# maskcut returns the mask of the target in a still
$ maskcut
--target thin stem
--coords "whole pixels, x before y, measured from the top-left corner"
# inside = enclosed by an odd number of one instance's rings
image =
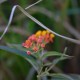
[[[38,72],[37,79],[40,80],[41,80],[41,76],[40,76],[42,72],[43,66],[41,65]]]
[[[47,71],[48,73],[60,60],[57,60],[54,65],[53,63]]]
[[[39,80],[41,80],[41,76],[40,75],[42,74],[42,70],[44,66],[43,67],[43,62],[41,58],[41,55],[37,56],[40,57],[38,59],[40,67],[39,68],[37,78]],[[38,53],[42,52],[42,49],[38,52]]]
[[[43,67],[42,65],[39,72],[39,74],[41,74]]]
[[[42,74],[43,64],[42,60],[39,58],[40,60],[40,67],[38,71],[37,79],[40,80],[41,80],[41,76],[40,75]]]
[[[39,77],[37,77],[37,80],[41,80],[41,78]]]

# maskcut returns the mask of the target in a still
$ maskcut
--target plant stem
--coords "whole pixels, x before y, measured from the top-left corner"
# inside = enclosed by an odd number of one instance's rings
[[[43,62],[41,58],[41,55],[39,54],[38,58],[39,64],[40,65],[38,71],[37,80],[41,80],[41,77],[43,77],[39,75],[41,75],[43,71],[42,72],[44,65],[43,67]],[[39,52],[40,54],[43,50],[43,49],[42,48]]]
[[[39,69],[37,77],[37,80],[41,80],[41,75],[40,77],[42,70],[43,67],[41,66]]]
[[[41,77],[37,77],[37,80],[41,80]]]

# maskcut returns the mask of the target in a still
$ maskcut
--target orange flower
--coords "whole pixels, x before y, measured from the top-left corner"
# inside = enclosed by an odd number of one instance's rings
[[[42,39],[37,39],[37,43],[42,43]]]
[[[32,41],[36,41],[37,39],[37,38],[33,33],[33,35],[28,38],[28,39]]]
[[[42,43],[41,46],[43,48],[45,48],[45,44]]]
[[[23,42],[23,46],[26,48],[30,48],[32,46],[32,42],[30,40],[26,40],[24,44]]]
[[[38,50],[38,49],[35,45],[33,48],[34,52],[37,52]]]
[[[46,34],[45,38],[45,42],[47,42],[48,44],[50,36],[49,34]]]
[[[53,42],[53,38],[55,37],[54,34],[53,34],[46,30],[41,31],[36,32],[36,34],[35,34],[37,38],[40,38],[38,42],[41,43],[39,42],[44,40],[46,43]]]
[[[29,37],[22,45],[23,46],[26,48],[28,48],[34,52],[36,52],[41,48],[45,48],[45,45],[50,42],[53,42],[53,38],[55,37],[54,34],[53,34],[46,30],[41,31],[40,29],[39,31]],[[32,53],[30,51],[26,51],[28,52],[26,53],[30,55]],[[36,46],[35,47],[35,45],[36,45]]]

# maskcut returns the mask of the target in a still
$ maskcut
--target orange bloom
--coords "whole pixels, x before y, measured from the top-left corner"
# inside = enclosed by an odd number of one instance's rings
[[[41,46],[43,48],[45,48],[45,44],[42,43]]]
[[[36,41],[37,39],[37,38],[33,33],[33,35],[28,38],[28,39],[32,41]]]
[[[23,46],[26,48],[30,48],[32,46],[32,42],[30,40],[26,40],[24,44],[23,42]]]
[[[45,45],[50,42],[53,42],[53,37],[54,39],[55,35],[46,30],[41,31],[40,29],[39,31],[29,37],[22,45],[23,46],[26,48],[30,48],[30,50],[34,51],[32,52],[36,52],[41,48],[45,48]],[[31,54],[31,52],[29,51],[27,51],[27,54]],[[35,45],[36,45],[36,46],[35,47]]]
[[[34,52],[37,52],[38,50],[38,49],[35,45],[33,48]]]

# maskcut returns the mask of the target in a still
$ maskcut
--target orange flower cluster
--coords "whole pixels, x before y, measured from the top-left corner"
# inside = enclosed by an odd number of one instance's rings
[[[55,35],[46,30],[43,30],[43,31],[39,31],[29,37],[22,45],[24,47],[28,49],[30,49],[27,51],[27,53],[29,55],[31,54],[31,51],[33,52],[37,52],[39,49],[41,49],[41,48],[45,48],[45,45],[50,42],[53,42],[53,39],[55,36],[54,36]],[[32,50],[30,51],[30,50]]]

